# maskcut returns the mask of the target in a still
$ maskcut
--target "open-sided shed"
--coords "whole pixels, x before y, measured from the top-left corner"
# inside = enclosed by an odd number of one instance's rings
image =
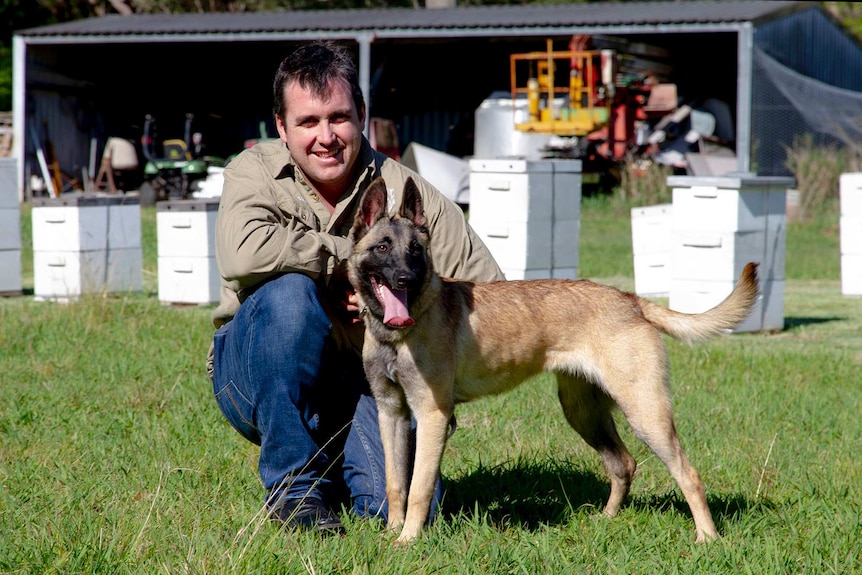
[[[681,96],[696,102],[712,97],[726,103],[731,113],[738,170],[767,175],[785,174],[784,149],[795,133],[812,130],[811,122],[832,122],[828,117],[809,113],[791,98],[800,88],[782,89],[781,73],[837,92],[840,101],[854,101],[862,87],[862,50],[815,2],[773,1],[708,1],[550,4],[422,9],[384,9],[110,16],[18,31],[14,38],[13,111],[15,135],[13,155],[19,158],[21,196],[26,198],[25,177],[35,166],[32,133],[50,142],[63,172],[74,174],[92,163],[109,136],[139,140],[145,114],[157,116],[163,137],[179,137],[186,113],[194,113],[211,151],[225,156],[240,149],[245,138],[258,137],[262,121],[271,130],[271,80],[277,65],[296,42],[316,38],[336,39],[354,45],[371,115],[394,120],[402,146],[412,141],[461,155],[470,155],[470,124],[477,106],[494,91],[509,90],[509,53],[542,50],[547,37],[564,46],[574,34],[599,36],[626,44],[661,47]],[[801,105],[820,109],[816,98]]]

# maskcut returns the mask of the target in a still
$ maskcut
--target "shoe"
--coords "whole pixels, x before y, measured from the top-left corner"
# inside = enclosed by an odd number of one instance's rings
[[[303,497],[305,498],[289,499],[285,500],[272,510],[270,517],[272,521],[281,523],[286,527],[290,528],[295,527],[307,530],[315,530],[324,534],[344,534],[344,528],[338,516],[320,499],[313,497]]]

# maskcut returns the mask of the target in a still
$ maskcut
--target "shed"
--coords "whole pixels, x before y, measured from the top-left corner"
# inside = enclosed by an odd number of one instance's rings
[[[695,102],[713,98],[728,105],[739,171],[784,176],[784,148],[796,133],[822,129],[857,136],[846,120],[835,125],[837,114],[819,102],[842,101],[862,107],[862,52],[856,42],[815,2],[707,0],[518,5],[421,9],[380,9],[110,16],[16,31],[13,42],[13,80],[14,156],[20,159],[19,189],[25,200],[27,176],[35,165],[33,134],[51,142],[61,170],[72,175],[90,166],[109,136],[139,141],[145,114],[157,116],[163,137],[179,137],[186,113],[193,113],[211,151],[225,156],[240,149],[245,139],[259,136],[261,124],[273,135],[271,81],[279,62],[297,42],[325,37],[353,45],[371,115],[393,120],[402,148],[412,141],[465,157],[472,154],[470,135],[475,110],[490,93],[509,90],[509,53],[542,50],[548,38],[564,46],[574,34],[590,35],[631,47],[658,47],[667,54],[680,95]]]

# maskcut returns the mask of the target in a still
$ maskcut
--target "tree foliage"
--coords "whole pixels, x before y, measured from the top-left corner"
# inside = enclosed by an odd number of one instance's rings
[[[824,2],[824,7],[858,39],[862,38],[862,3],[856,2]]]
[[[103,16],[109,14],[174,13],[237,12],[261,11],[279,9],[324,9],[347,8],[393,7],[404,6],[421,7],[420,0],[35,0],[35,4],[51,15],[53,21],[59,22],[88,17]],[[4,0],[8,3],[16,3],[16,0]]]

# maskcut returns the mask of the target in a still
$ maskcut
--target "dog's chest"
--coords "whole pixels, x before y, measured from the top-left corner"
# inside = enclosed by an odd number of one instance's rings
[[[402,387],[414,379],[416,369],[410,351],[403,345],[378,345],[366,346],[364,361],[366,370],[371,381],[373,381],[372,372],[378,377],[382,377]]]

